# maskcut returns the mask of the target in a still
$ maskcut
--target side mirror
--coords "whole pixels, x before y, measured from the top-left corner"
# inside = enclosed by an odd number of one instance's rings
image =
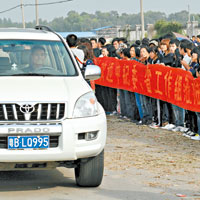
[[[101,76],[101,68],[99,66],[95,65],[87,65],[85,71],[84,75],[86,80],[96,80],[100,78]]]

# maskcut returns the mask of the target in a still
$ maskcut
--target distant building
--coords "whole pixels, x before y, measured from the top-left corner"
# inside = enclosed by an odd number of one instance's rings
[[[198,25],[198,21],[188,21],[186,25],[186,32],[187,34],[190,38],[194,35],[195,36],[199,34],[200,33],[200,29]]]
[[[120,29],[119,32],[119,37],[124,37],[128,39],[130,41],[138,40],[142,39],[142,35],[141,26],[139,23],[139,25],[135,25],[135,27],[134,28],[129,25],[124,26],[126,27]],[[147,24],[145,32],[145,36],[149,38],[150,39],[152,39],[155,34],[154,25],[152,24]]]
[[[131,25],[127,25],[123,27],[119,26],[107,26],[94,29],[89,32],[58,32],[61,36],[65,38],[70,34],[75,34],[77,37],[82,38],[91,38],[93,37],[99,39],[97,38],[104,37],[107,41],[111,41],[113,38],[118,37],[123,37],[127,38],[128,41],[140,40],[141,38],[141,25],[136,25],[135,27],[131,27]],[[152,38],[155,33],[152,23],[147,25],[147,30],[145,31],[145,35],[146,35],[150,38]]]
[[[94,31],[96,34],[97,38],[102,37],[107,38],[105,39],[110,40],[116,37],[124,37],[128,39],[126,40],[132,41],[136,40],[141,39],[141,25],[136,25],[135,28],[131,27],[131,25],[127,25],[123,27],[119,26],[109,26],[98,28],[91,31]],[[150,33],[150,30],[153,30],[149,28],[151,27],[152,29],[152,25],[147,25],[147,28],[149,29],[144,33],[148,34],[148,30],[149,30]],[[153,31],[151,31],[150,37],[152,37]]]
[[[107,26],[103,27],[91,30],[97,35],[97,38],[103,37],[108,40],[113,38],[118,37],[118,33],[120,28],[120,26]]]

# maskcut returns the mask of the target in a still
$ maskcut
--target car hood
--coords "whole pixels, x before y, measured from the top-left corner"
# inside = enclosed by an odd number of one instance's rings
[[[77,100],[81,95],[91,91],[90,87],[85,81],[85,80],[77,76],[78,77],[0,77],[0,102],[56,102],[73,102]]]

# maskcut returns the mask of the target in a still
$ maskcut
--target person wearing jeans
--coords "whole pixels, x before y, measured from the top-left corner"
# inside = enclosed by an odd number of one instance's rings
[[[198,140],[199,142],[200,138],[200,113],[198,112],[196,112],[197,117],[197,121],[198,133],[190,138],[193,140]]]
[[[175,127],[171,130],[176,132],[177,131],[185,132],[189,129],[184,127],[185,119],[185,109],[182,108],[175,105],[172,105],[173,109],[172,109],[174,113],[175,119]]]

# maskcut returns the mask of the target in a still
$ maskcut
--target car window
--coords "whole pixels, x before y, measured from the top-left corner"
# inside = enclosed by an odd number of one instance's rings
[[[61,41],[53,41],[19,40],[0,40],[0,76],[11,75],[40,75],[63,76],[76,76],[77,72],[75,67],[67,50],[64,45]]]

